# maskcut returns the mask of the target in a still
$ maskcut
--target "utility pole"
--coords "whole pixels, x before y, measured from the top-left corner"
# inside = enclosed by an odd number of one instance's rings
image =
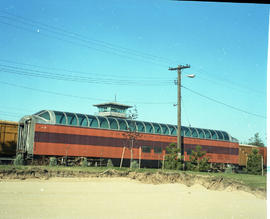
[[[183,69],[190,68],[190,65],[178,65],[178,67],[174,68],[169,68],[170,71],[173,71],[177,70],[178,76],[177,85],[178,89],[177,104],[177,148],[180,150],[179,157],[181,157],[181,153],[184,154],[184,151],[181,151],[181,143],[182,145],[181,136],[181,70]]]
[[[264,175],[263,170],[264,167],[263,166],[264,162],[263,164],[263,155],[261,155],[261,163],[262,173],[262,177]]]

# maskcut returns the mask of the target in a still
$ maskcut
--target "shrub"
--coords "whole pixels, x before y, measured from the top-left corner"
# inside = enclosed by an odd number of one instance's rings
[[[262,170],[261,163],[262,156],[259,153],[258,149],[253,149],[251,154],[249,156],[248,154],[247,169],[247,173],[252,174],[258,175],[260,174]]]
[[[88,162],[86,157],[83,157],[81,161],[81,166],[83,167],[87,167],[88,166]]]
[[[209,158],[205,157],[206,152],[205,151],[201,151],[202,147],[197,145],[195,150],[192,150],[192,152],[189,158],[189,162],[187,162],[187,166],[186,164],[187,170],[195,171],[199,171],[204,172],[209,170],[210,168],[210,164],[208,162]]]
[[[183,168],[183,164],[182,159],[183,161],[183,156],[179,158],[178,155],[180,151],[180,149],[178,149],[175,143],[171,143],[166,149],[167,155],[165,157],[164,168],[166,169],[170,169],[179,170]]]
[[[23,155],[21,154],[17,154],[17,155],[13,163],[15,165],[23,165],[24,163]]]
[[[111,159],[108,159],[107,163],[107,167],[113,167],[113,163]]]
[[[57,161],[56,157],[50,157],[49,164],[51,166],[57,166]]]
[[[229,166],[225,169],[225,173],[233,173],[233,169],[231,165]]]
[[[209,171],[210,167],[210,165],[208,161],[209,161],[209,158],[205,157],[203,157],[199,162],[199,171],[201,172],[205,172]]]
[[[139,165],[137,161],[135,160],[134,159],[131,163],[131,168],[134,169],[132,168],[136,169],[139,168]]]

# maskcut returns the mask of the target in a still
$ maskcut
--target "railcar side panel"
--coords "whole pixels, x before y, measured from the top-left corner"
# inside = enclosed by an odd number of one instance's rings
[[[219,141],[213,140],[200,139],[190,138],[184,138],[185,155],[185,159],[188,160],[192,150],[196,150],[195,149],[197,145],[202,146],[202,151],[206,151],[206,157],[210,157],[209,162],[216,163],[225,163],[238,164],[239,158],[239,144],[234,142]]]
[[[126,132],[101,129],[87,128],[58,125],[36,124],[35,128],[34,149],[34,155],[74,156],[121,158],[122,153],[127,160],[131,158],[130,142],[125,135]],[[184,138],[185,160],[188,160],[189,156],[191,150],[195,149],[196,145],[202,146],[202,150],[207,152],[206,156],[210,157],[210,162],[221,163],[229,163],[238,164],[238,144],[233,142],[207,140],[190,138]],[[133,159],[152,160],[162,160],[165,155],[165,149],[169,144],[177,141],[177,136],[168,136],[144,133],[140,133],[135,142],[133,148]],[[154,151],[157,147],[161,148],[161,151]],[[148,150],[144,150],[144,147],[148,147]]]
[[[18,129],[18,124],[17,122],[5,121],[0,120],[0,157],[3,156],[8,157],[15,156],[16,154],[17,135]]]
[[[247,161],[248,155],[250,155],[252,151],[252,149],[258,149],[260,154],[263,156],[263,162],[265,167],[267,164],[267,147],[261,147],[250,145],[239,145],[239,165],[241,166],[245,166],[247,165]]]

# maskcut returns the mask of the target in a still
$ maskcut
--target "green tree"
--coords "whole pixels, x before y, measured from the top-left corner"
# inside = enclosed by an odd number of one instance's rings
[[[16,165],[23,165],[24,163],[23,155],[21,154],[17,154],[16,158],[15,159],[13,164]]]
[[[83,167],[87,167],[88,165],[88,161],[86,157],[83,157],[81,161],[81,166]]]
[[[139,168],[139,164],[138,163],[136,160],[133,160],[131,164],[131,168],[134,169],[135,169]]]
[[[253,145],[262,147],[265,146],[262,140],[259,136],[259,133],[255,133],[254,135],[255,136],[250,138],[248,143],[249,145]]]
[[[201,150],[202,148],[201,146],[197,145],[194,151],[193,149],[192,152],[190,156],[189,157],[189,162],[187,162],[187,166],[186,164],[188,170],[197,171],[208,171],[210,167],[209,162],[208,163],[209,159],[208,157],[205,157],[206,152]]]
[[[179,158],[178,155],[178,154],[180,151],[180,149],[178,149],[175,143],[171,143],[167,148],[166,146],[166,153],[167,153],[165,157],[165,161],[164,165],[165,169],[173,169],[177,170],[182,169],[183,165],[182,161],[183,159],[183,157]]]
[[[248,155],[247,166],[247,173],[258,175],[261,174],[262,169],[260,168],[262,168],[261,163],[262,156],[259,154],[259,150],[257,149],[252,149],[252,150],[251,154]]]
[[[49,162],[49,166],[57,166],[57,158],[55,157],[50,157]]]
[[[107,167],[113,167],[113,163],[111,159],[108,159],[107,163]]]

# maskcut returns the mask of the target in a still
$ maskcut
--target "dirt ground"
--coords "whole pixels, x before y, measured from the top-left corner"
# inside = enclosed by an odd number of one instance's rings
[[[249,193],[242,191],[233,191],[228,188],[222,191],[208,190],[203,185],[195,184],[189,187],[183,184],[147,184],[128,178],[119,177],[106,178],[51,178],[47,180],[35,179],[18,180],[14,179],[2,179],[0,182],[0,218],[107,218],[214,218],[266,218],[266,200]]]

